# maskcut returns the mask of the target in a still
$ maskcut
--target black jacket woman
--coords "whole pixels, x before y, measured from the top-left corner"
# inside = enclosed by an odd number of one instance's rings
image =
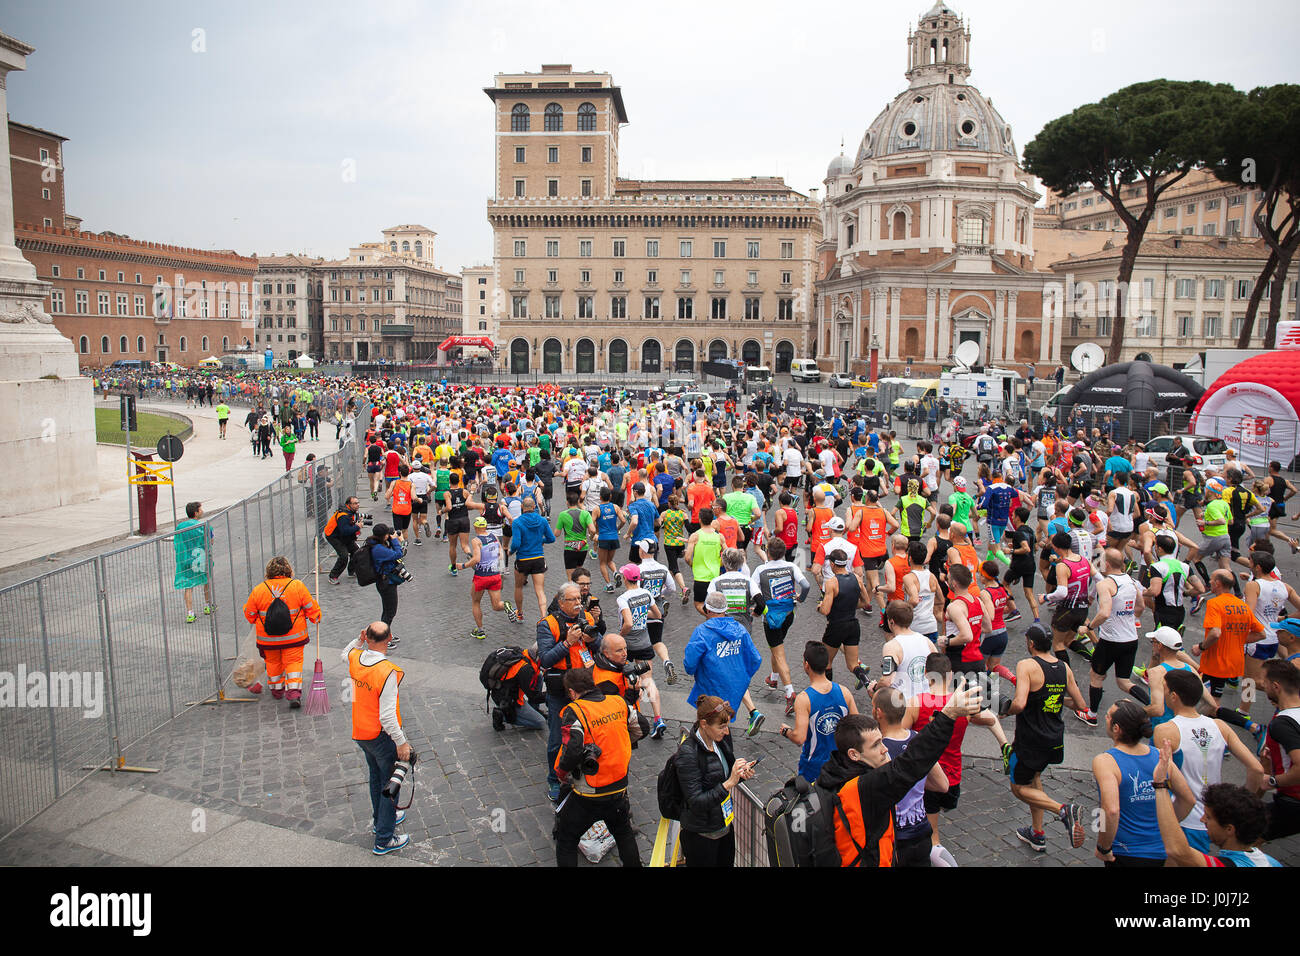
[[[738,783],[753,777],[756,761],[735,760],[730,735],[730,722],[735,713],[727,702],[718,697],[703,695],[697,700],[697,720],[686,739],[680,746],[675,764],[684,800],[681,822],[681,840],[683,852],[690,867],[733,867],[735,854],[733,793]]]

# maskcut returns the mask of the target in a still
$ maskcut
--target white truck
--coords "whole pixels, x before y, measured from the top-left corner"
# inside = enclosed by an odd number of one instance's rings
[[[1207,349],[1189,362],[1181,371],[1207,389],[1226,371],[1243,361],[1259,353],[1259,349]]]
[[[951,403],[957,402],[969,413],[980,410],[987,404],[992,415],[999,415],[1014,412],[1018,401],[1021,376],[1017,371],[987,366],[982,372],[966,371],[945,372],[941,375],[938,397]]]

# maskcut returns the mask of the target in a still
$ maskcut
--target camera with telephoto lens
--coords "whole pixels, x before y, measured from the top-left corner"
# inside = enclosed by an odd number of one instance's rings
[[[374,517],[372,513],[360,513],[361,524],[364,526],[369,526],[373,525]]]
[[[394,567],[393,574],[403,582],[410,582],[413,578],[413,574],[407,569],[401,561],[397,561]]]
[[[627,679],[629,685],[635,685],[639,676],[651,672],[651,667],[650,663],[643,661],[633,661],[629,660],[624,663],[621,668],[622,673]]]
[[[407,777],[413,770],[418,758],[416,752],[412,750],[409,760],[396,760],[391,776],[383,788],[382,795],[396,802],[397,801]]]
[[[599,773],[599,759],[602,755],[602,751],[599,745],[592,743],[584,744],[580,762],[580,770],[584,776],[591,776]]]

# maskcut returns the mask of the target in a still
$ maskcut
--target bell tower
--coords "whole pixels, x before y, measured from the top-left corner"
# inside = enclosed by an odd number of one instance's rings
[[[908,70],[905,74],[913,87],[940,82],[964,85],[970,73],[969,57],[970,31],[964,20],[945,3],[937,2],[929,11],[922,15],[915,30],[909,32]]]

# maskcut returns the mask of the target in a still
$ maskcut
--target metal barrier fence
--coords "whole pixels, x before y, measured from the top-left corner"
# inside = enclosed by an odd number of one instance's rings
[[[0,840],[11,833],[98,769],[126,769],[128,749],[196,703],[222,699],[241,635],[250,629],[241,609],[271,556],[287,555],[297,576],[313,589],[314,545],[334,509],[355,492],[364,466],[358,441],[350,441],[336,452],[284,474],[240,502],[177,531],[138,542],[0,590],[0,620],[6,624],[0,642]],[[188,623],[184,590],[189,592],[196,620]],[[327,545],[320,556],[325,570],[336,555]],[[370,420],[369,405],[357,412],[360,424]]]
[[[742,781],[733,791],[733,806],[735,817],[733,824],[735,840],[735,867],[770,867],[765,831],[766,816],[764,802]]]

